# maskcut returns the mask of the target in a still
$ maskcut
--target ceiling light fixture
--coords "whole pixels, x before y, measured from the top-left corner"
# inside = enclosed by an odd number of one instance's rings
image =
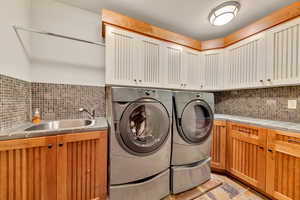
[[[211,24],[217,26],[221,26],[226,24],[230,22],[237,14],[240,8],[240,3],[237,1],[228,1],[219,5],[211,11],[208,18]]]

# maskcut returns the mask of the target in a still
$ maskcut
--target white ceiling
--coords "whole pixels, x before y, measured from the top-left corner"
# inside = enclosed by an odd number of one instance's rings
[[[221,27],[213,27],[208,21],[208,15],[211,9],[225,0],[59,0],[59,1],[84,9],[101,14],[101,9],[105,8],[113,10],[129,16],[172,31],[197,39],[202,40],[214,39],[215,38],[222,37],[237,30],[266,15],[297,0],[240,0],[241,5],[241,9],[237,17],[230,23]]]

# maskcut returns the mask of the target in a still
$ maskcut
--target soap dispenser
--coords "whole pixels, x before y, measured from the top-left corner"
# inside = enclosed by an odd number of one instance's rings
[[[39,108],[36,108],[32,119],[32,123],[37,124],[39,124],[41,120],[41,118]]]

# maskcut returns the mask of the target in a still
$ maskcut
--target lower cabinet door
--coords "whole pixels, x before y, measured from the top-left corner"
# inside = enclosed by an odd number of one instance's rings
[[[242,124],[233,123],[229,123],[229,136],[228,140],[229,144],[228,146],[229,150],[228,155],[229,159],[228,166],[228,171],[235,176],[245,181],[253,186],[262,190],[265,190],[266,168],[266,129],[255,127],[250,126]]]
[[[225,170],[226,168],[226,142],[227,136],[226,125],[226,121],[223,121],[215,120],[212,132],[213,136],[212,138],[211,153],[211,166],[213,170]]]
[[[69,134],[57,136],[58,149],[57,153],[58,159],[58,200],[72,200],[76,199],[89,200],[106,200],[107,188],[107,136],[106,132],[100,132],[92,132],[76,134]]]
[[[293,133],[275,130],[269,130],[268,135],[268,142],[267,165],[267,176],[266,189],[269,194],[279,200],[300,200],[300,133]]]
[[[43,137],[39,138],[23,139],[4,141],[0,141],[0,200],[55,200],[56,198],[56,136],[53,137]]]

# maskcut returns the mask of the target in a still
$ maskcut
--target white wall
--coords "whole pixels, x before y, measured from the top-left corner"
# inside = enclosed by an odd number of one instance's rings
[[[24,52],[23,48],[14,31],[11,25],[23,25],[28,26],[30,22],[30,0],[7,0],[2,2],[0,12],[0,74],[2,74],[20,79],[29,81],[30,79],[29,75],[30,67],[29,60]],[[29,48],[29,35],[25,33],[21,33],[22,38],[24,43],[27,48]]]
[[[35,82],[60,83],[71,84],[88,85],[103,86],[105,80],[104,76],[105,72],[104,63],[104,48],[102,47],[73,41],[34,34],[31,34],[31,80]],[[102,40],[99,28],[100,20],[100,15],[52,0],[32,0],[31,21],[31,27],[38,29],[45,30],[57,33],[64,34],[93,41],[98,41],[102,42]]]

